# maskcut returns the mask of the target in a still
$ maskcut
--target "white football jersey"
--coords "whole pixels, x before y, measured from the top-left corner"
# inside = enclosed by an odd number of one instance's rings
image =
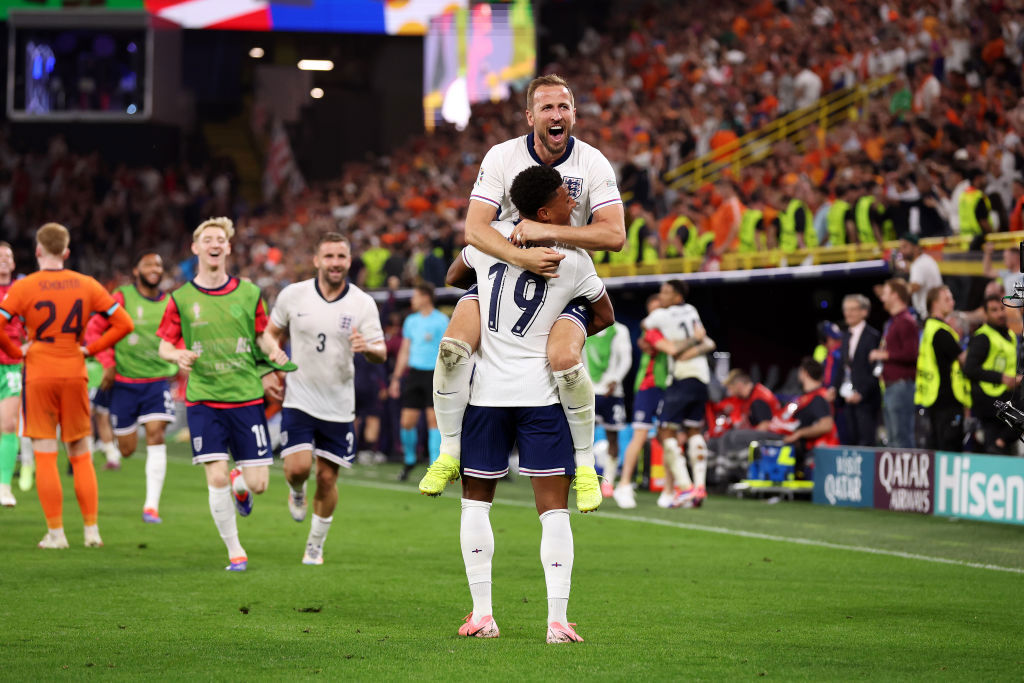
[[[684,341],[692,338],[699,327],[703,327],[699,313],[690,303],[657,309],[641,322],[644,329],[657,329],[667,340],[675,342]],[[705,383],[710,382],[710,369],[706,355],[700,355],[687,361],[672,360],[672,376],[677,379],[695,378]]]
[[[291,345],[291,359],[299,368],[287,375],[283,407],[294,408],[320,419],[338,422],[351,422],[355,417],[354,367],[350,336],[357,329],[368,344],[382,341],[384,336],[376,303],[368,294],[349,282],[338,299],[330,302],[323,298],[315,278],[289,285],[281,291],[270,315],[271,321],[277,326],[288,331]]]
[[[571,215],[570,223],[575,226],[585,226],[594,212],[603,207],[622,203],[613,168],[601,152],[592,146],[574,137],[570,137],[565,154],[551,165],[562,175],[564,185],[577,204]],[[496,220],[509,221],[518,219],[519,215],[510,198],[509,191],[515,177],[522,171],[541,162],[534,149],[534,135],[531,133],[493,146],[484,157],[470,198],[490,204],[497,210]]]
[[[580,296],[594,303],[604,295],[605,288],[586,252],[575,248],[556,247],[567,256],[559,263],[558,278],[547,279],[490,256],[472,247],[466,247],[461,256],[467,265],[476,270],[481,321],[481,338],[469,403],[479,406],[529,407],[550,405],[558,402],[557,390],[547,355],[547,341],[552,326],[570,302]],[[514,228],[514,223],[502,221],[491,224],[507,238]]]

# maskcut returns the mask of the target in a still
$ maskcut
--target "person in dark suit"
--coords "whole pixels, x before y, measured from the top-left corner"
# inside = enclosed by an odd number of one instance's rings
[[[876,365],[869,360],[869,353],[880,345],[881,333],[865,323],[870,311],[870,300],[861,294],[851,294],[843,299],[843,313],[847,328],[843,333],[839,348],[840,356],[837,371],[833,373],[833,386],[837,408],[841,413],[845,434],[841,434],[841,443],[848,445],[875,446],[881,401],[879,381],[874,372]]]

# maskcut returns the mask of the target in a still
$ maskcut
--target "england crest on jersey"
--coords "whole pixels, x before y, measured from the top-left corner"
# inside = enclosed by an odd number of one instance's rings
[[[354,321],[354,316],[348,313],[340,314],[338,322],[341,332],[352,332]]]
[[[578,177],[564,176],[563,179],[563,183],[570,197],[575,200],[579,199],[582,193],[583,187],[583,179]]]

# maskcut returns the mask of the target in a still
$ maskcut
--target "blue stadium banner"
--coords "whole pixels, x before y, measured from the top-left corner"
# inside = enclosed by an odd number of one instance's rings
[[[934,489],[935,493],[935,514],[948,517],[1016,524],[1024,524],[1024,459],[1011,457],[940,452],[935,455]]]
[[[814,478],[813,503],[847,507],[872,507],[874,499],[875,450],[860,448],[843,448],[819,447],[814,450]]]

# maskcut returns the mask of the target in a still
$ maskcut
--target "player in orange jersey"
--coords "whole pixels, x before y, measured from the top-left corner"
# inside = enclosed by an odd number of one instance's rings
[[[29,341],[24,349],[14,344],[0,325],[0,348],[14,359],[25,358],[25,380],[23,392],[23,416],[24,434],[33,440],[36,463],[36,482],[41,505],[47,520],[48,532],[38,546],[42,548],[68,548],[62,513],[63,494],[57,466],[57,430],[58,424],[73,468],[75,492],[83,515],[86,547],[100,547],[102,543],[97,524],[98,492],[90,445],[91,427],[85,358],[109,347],[133,330],[132,320],[100,283],[89,277],[63,267],[69,255],[69,232],[64,226],[48,222],[36,232],[36,256],[40,270],[12,284],[0,306],[0,315],[9,320],[18,317],[24,319]],[[93,313],[106,316],[112,326],[87,347],[81,345],[86,322]]]

